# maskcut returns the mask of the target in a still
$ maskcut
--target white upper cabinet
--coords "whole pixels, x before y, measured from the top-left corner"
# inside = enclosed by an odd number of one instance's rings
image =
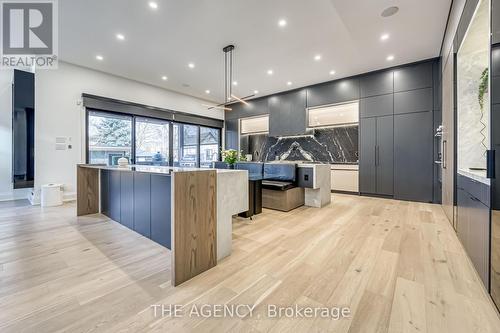
[[[310,108],[308,111],[308,127],[336,126],[341,125],[355,124],[359,122],[359,101],[354,101],[352,102],[344,103],[314,108]]]

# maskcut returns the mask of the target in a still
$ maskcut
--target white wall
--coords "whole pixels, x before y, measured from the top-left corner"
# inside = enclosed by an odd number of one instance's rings
[[[208,110],[202,105],[208,102],[188,96],[145,84],[66,63],[60,62],[58,70],[40,70],[36,72],[35,79],[35,188],[39,188],[41,184],[56,182],[64,184],[66,197],[74,196],[76,184],[76,164],[84,162],[85,143],[84,138],[84,110],[80,103],[82,93],[86,93],[189,113],[223,119],[223,112],[219,110]],[[2,111],[0,118],[0,149],[2,158],[0,162],[0,195],[12,192],[11,175],[11,108],[10,89],[5,88],[10,85],[11,80],[9,75],[5,76],[3,70],[0,74],[0,107]],[[55,151],[55,140],[57,136],[71,137],[73,150]]]

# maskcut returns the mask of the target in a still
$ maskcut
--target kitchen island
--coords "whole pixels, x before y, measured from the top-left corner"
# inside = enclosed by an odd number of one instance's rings
[[[77,165],[77,216],[101,213],[115,221],[170,249],[172,254],[172,284],[177,285],[215,266],[217,261],[231,254],[232,228],[232,216],[248,209],[248,195],[247,170],[222,170],[131,165],[125,167],[97,165]]]

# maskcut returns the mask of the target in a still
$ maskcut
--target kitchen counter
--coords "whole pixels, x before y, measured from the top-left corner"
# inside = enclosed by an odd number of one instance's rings
[[[101,213],[115,221],[170,249],[172,253],[172,284],[177,285],[216,265],[217,261],[231,254],[232,240],[232,216],[248,210],[248,174],[247,170],[186,168],[136,165],[121,166],[89,165],[77,165],[77,216]]]
[[[463,176],[473,179],[487,185],[490,185],[490,179],[487,178],[486,174],[486,170],[475,170],[463,169],[459,169],[457,172]]]

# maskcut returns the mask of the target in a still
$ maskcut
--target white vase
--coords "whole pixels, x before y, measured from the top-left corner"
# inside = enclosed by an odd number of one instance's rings
[[[117,162],[118,164],[118,166],[123,167],[128,166],[128,159],[124,157],[120,157],[122,158],[119,158]]]

